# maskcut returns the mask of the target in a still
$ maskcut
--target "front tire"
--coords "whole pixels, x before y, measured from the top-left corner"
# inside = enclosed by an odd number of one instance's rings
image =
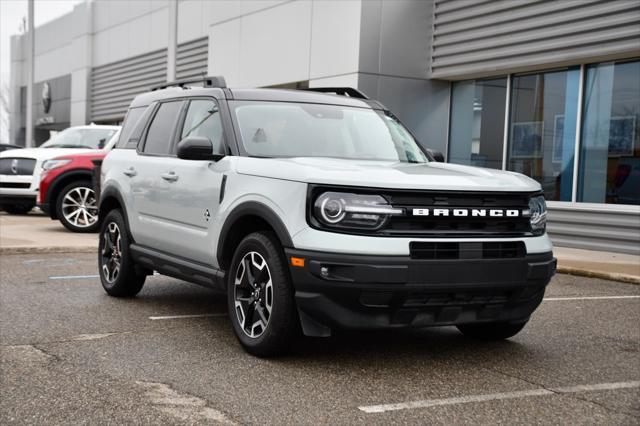
[[[101,283],[108,295],[116,297],[132,297],[139,293],[145,283],[146,275],[137,274],[129,246],[131,241],[127,231],[123,215],[119,209],[114,209],[109,212],[104,219],[100,228],[98,255],[98,261]]]
[[[63,188],[56,200],[56,214],[62,224],[71,231],[83,233],[94,232],[98,229],[98,209],[94,190],[91,181],[79,181],[71,183]]]
[[[228,309],[232,325],[237,338],[246,351],[256,356],[272,356],[284,352],[297,335],[298,323],[292,284],[282,248],[276,236],[270,232],[257,232],[249,235],[240,242],[233,257],[227,279]]]
[[[507,339],[516,335],[525,327],[528,321],[522,322],[506,322],[492,323],[466,324],[458,325],[457,328],[466,336],[480,340],[494,341]]]
[[[36,204],[30,203],[25,203],[23,204],[3,205],[2,208],[4,210],[9,214],[14,215],[24,215],[30,212]]]

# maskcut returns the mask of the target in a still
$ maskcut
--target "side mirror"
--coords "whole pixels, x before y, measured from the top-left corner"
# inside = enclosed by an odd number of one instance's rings
[[[217,161],[224,157],[224,154],[213,154],[213,144],[208,138],[199,136],[189,136],[178,143],[177,152],[177,157],[181,159],[192,160],[198,160]]]
[[[437,151],[429,149],[427,149],[428,154],[437,162],[445,162],[444,156],[442,152]]]

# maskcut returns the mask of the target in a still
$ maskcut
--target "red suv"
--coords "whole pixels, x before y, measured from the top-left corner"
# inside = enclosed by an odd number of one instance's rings
[[[100,150],[95,152],[67,155],[48,160],[43,163],[37,202],[38,207],[53,219],[58,219],[68,229],[75,232],[96,232],[98,225],[98,208],[93,183],[93,160],[102,160],[108,152],[107,150]]]

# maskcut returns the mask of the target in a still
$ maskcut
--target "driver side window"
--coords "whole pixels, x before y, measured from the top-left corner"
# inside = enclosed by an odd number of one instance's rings
[[[181,140],[189,136],[205,137],[212,142],[214,153],[224,153],[224,149],[222,145],[222,136],[223,132],[218,104],[213,100],[209,100],[197,99],[190,102],[184,122],[181,134]]]

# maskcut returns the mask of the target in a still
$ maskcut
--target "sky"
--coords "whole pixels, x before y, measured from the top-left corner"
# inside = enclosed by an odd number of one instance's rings
[[[0,0],[0,90],[9,84],[10,60],[10,39],[11,35],[19,33],[21,25],[22,18],[27,16],[28,4],[27,0]],[[85,0],[35,0],[34,9],[34,21],[37,32],[37,27],[67,13],[72,11],[75,5]],[[0,142],[5,142],[8,138],[8,129],[0,128]]]

